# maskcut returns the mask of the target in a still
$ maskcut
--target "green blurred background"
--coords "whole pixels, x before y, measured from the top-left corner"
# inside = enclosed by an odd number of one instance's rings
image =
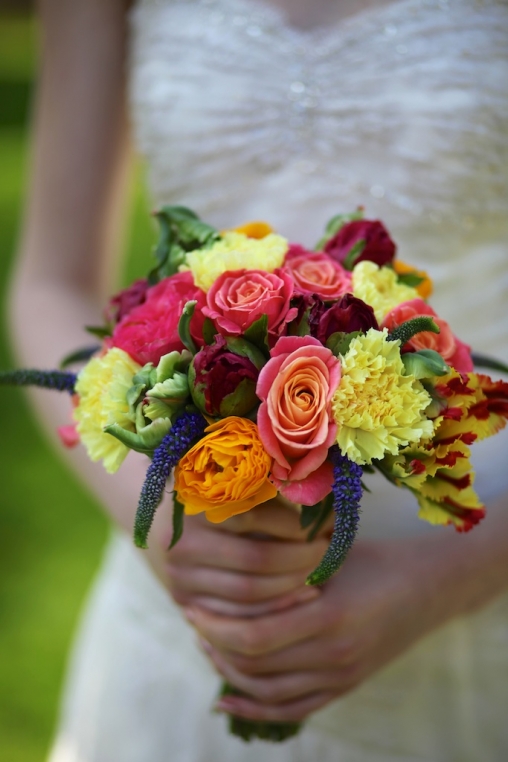
[[[3,388],[1,401],[0,453],[0,760],[7,762],[43,762],[53,734],[58,709],[60,686],[73,633],[86,593],[99,562],[108,531],[107,522],[99,508],[77,483],[47,444],[21,392]],[[30,112],[36,65],[37,30],[35,18],[18,2],[15,9],[0,1],[0,283],[2,307],[0,330],[0,368],[7,368],[14,364],[9,343],[5,310],[9,273],[15,252],[26,186]],[[155,238],[139,168],[133,188],[128,244],[122,280],[127,281],[146,271],[146,259]]]

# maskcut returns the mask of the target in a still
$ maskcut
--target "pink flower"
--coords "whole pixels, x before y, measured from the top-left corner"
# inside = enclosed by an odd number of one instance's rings
[[[261,270],[243,270],[227,271],[218,278],[207,293],[207,305],[203,309],[203,314],[213,320],[219,332],[224,335],[234,336],[245,332],[249,326],[264,314],[268,315],[268,331],[276,338],[283,330],[287,322],[296,315],[296,310],[290,310],[289,305],[293,290],[293,282],[289,272],[279,269],[272,273],[267,273]]]
[[[337,427],[330,415],[330,400],[340,381],[340,364],[336,357],[314,337],[281,337],[271,352],[271,358],[260,372],[256,392],[262,403],[259,409],[257,421],[261,439],[266,450],[274,459],[271,475],[271,480],[283,495],[292,501],[310,505],[318,502],[330,492],[333,482],[332,466],[327,459],[328,449],[334,443]]]
[[[167,277],[147,291],[145,302],[132,310],[117,325],[112,335],[111,345],[122,349],[141,365],[151,362],[156,365],[162,356],[174,350],[181,351],[184,347],[178,335],[178,324],[183,308],[188,301],[197,300],[197,305],[190,326],[192,337],[198,346],[203,346],[202,331],[204,319],[201,310],[206,300],[205,293],[194,285],[191,272],[183,272]]]
[[[311,252],[298,245],[291,244],[283,264],[291,271],[295,285],[295,294],[314,294],[326,301],[334,300],[348,292],[352,292],[351,274],[324,252]]]
[[[436,334],[428,331],[418,333],[402,347],[402,351],[417,351],[423,349],[431,349],[439,353],[447,363],[460,373],[473,372],[473,366],[470,347],[455,337],[446,321],[438,317],[434,310],[422,299],[418,298],[402,303],[389,312],[385,317],[381,327],[391,330],[406,321],[419,316],[431,316],[440,328],[440,333]]]

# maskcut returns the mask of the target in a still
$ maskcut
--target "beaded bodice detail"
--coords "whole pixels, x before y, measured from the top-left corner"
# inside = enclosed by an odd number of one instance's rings
[[[254,218],[268,218],[282,233],[310,244],[319,237],[324,221],[334,213],[365,205],[368,216],[382,217],[406,249],[403,258],[431,265],[434,275],[443,283],[457,278],[446,257],[451,251],[496,243],[490,280],[497,283],[508,254],[496,244],[508,240],[506,205],[508,181],[508,3],[495,0],[397,0],[362,11],[326,28],[299,30],[290,25],[283,12],[265,0],[139,0],[132,11],[131,94],[137,142],[148,161],[150,184],[156,203],[178,202],[192,207],[214,224],[224,226]],[[469,279],[474,263],[470,254],[460,277]],[[505,268],[501,288],[507,288]]]

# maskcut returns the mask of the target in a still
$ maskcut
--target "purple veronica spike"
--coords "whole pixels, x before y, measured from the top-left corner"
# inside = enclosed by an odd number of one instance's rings
[[[195,441],[202,435],[207,423],[201,414],[194,412],[185,412],[174,422],[171,428],[154,452],[152,462],[148,469],[139,500],[135,521],[134,532],[134,540],[137,547],[147,548],[147,538],[156,510],[162,499],[167,479],[171,471]]]
[[[56,370],[45,371],[34,369],[23,369],[17,370],[0,372],[0,384],[10,384],[18,386],[22,386],[33,385],[38,387],[60,391],[66,391],[73,395],[77,376],[75,373]]]
[[[319,565],[308,577],[306,583],[310,585],[323,584],[340,568],[353,544],[359,521],[359,506],[363,491],[361,481],[363,473],[362,468],[341,454],[337,448],[333,448],[330,452],[330,458],[333,464],[334,480],[333,488],[335,519],[334,529],[330,544],[324,556]]]

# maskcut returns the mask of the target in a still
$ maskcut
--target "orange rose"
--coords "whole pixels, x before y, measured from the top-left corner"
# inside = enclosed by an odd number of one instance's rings
[[[194,515],[204,511],[208,520],[214,523],[219,523],[234,515],[242,513],[276,496],[277,490],[268,480],[272,459],[265,450],[259,436],[256,424],[245,418],[230,416],[211,425],[205,429],[205,435],[180,461],[175,471],[175,488],[178,499],[185,507],[185,514]]]

